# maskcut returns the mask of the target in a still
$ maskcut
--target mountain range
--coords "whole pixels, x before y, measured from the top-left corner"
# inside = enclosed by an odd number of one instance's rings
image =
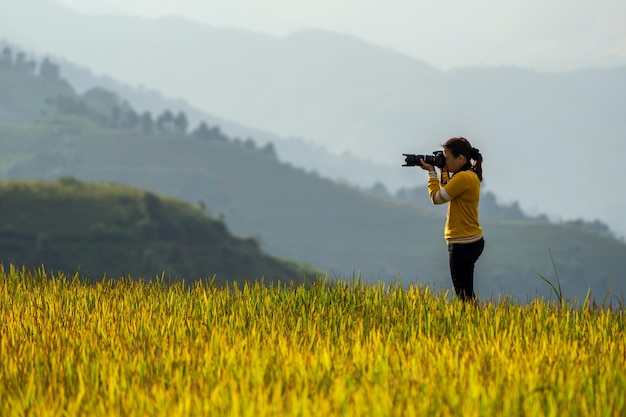
[[[626,143],[621,139],[626,123],[626,67],[554,73],[538,72],[522,68],[494,67],[461,68],[444,72],[416,59],[343,34],[310,29],[281,38],[238,29],[214,27],[178,18],[144,19],[121,16],[92,16],[76,13],[50,0],[8,0],[9,5],[0,17],[0,36],[46,54],[70,60],[136,88],[156,89],[167,97],[180,98],[201,111],[283,138],[299,138],[300,143],[289,140],[274,141],[279,155],[299,166],[362,186],[380,182],[392,190],[426,182],[422,175],[400,168],[402,153],[426,153],[437,149],[450,136],[466,136],[485,156],[485,187],[505,202],[517,201],[525,211],[548,214],[553,221],[580,218],[605,221],[621,236],[626,236],[626,199],[620,192],[621,180],[610,171],[621,164],[619,156],[626,151]],[[313,151],[304,151],[311,142]],[[322,156],[330,151],[334,158]]]
[[[252,139],[231,138],[205,123],[190,130],[185,113],[168,111],[158,114],[136,112],[123,98],[101,88],[92,88],[79,95],[61,75],[58,66],[46,59],[38,65],[22,54],[6,54],[0,62],[0,147],[0,179],[53,179],[75,177],[81,181],[116,182],[183,199],[219,216],[236,236],[251,236],[264,251],[277,257],[311,265],[336,277],[361,277],[368,281],[377,280],[428,283],[450,286],[442,231],[445,214],[441,207],[424,207],[379,196],[345,183],[339,183],[280,160],[271,144],[259,145]],[[522,300],[537,294],[549,297],[552,289],[539,278],[539,274],[563,285],[565,296],[583,298],[589,289],[594,296],[603,296],[610,288],[617,297],[624,292],[621,262],[626,254],[626,244],[608,235],[573,224],[552,224],[544,218],[528,218],[511,209],[512,216],[493,215],[488,204],[481,209],[481,222],[488,238],[488,249],[477,267],[477,288],[482,297],[496,297],[502,293],[510,293]],[[112,269],[119,268],[115,259],[110,259]]]

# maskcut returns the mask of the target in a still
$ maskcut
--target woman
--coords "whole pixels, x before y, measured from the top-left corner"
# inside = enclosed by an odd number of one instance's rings
[[[421,159],[421,167],[429,172],[428,189],[431,201],[435,204],[441,204],[448,203],[447,218],[444,235],[448,245],[450,272],[456,294],[462,301],[475,301],[476,297],[473,288],[473,281],[474,265],[484,250],[484,242],[482,230],[479,224],[478,208],[480,195],[480,185],[482,181],[482,156],[478,149],[472,147],[467,139],[460,137],[447,140],[443,146],[443,152],[445,163],[441,173],[441,180],[438,179],[434,166],[426,163]]]

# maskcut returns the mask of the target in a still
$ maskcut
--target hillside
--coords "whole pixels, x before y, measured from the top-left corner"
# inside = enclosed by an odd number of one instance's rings
[[[626,200],[617,192],[608,197],[604,188],[595,186],[597,168],[580,163],[603,149],[612,149],[603,164],[618,166],[626,145],[621,138],[626,125],[621,109],[626,108],[626,67],[548,73],[509,67],[476,67],[441,71],[419,60],[344,34],[310,29],[279,38],[247,31],[215,27],[179,18],[145,19],[117,16],[90,16],[71,11],[51,1],[16,1],[0,19],[0,33],[16,42],[22,42],[42,53],[65,57],[133,86],[155,87],[168,96],[182,98],[195,107],[230,120],[283,136],[306,138],[338,154],[348,151],[362,160],[396,168],[401,152],[430,153],[446,138],[459,135],[469,138],[485,155],[485,187],[507,201],[519,201],[523,209],[543,212],[555,219],[598,219],[607,223],[622,236],[626,236]],[[388,174],[378,179],[392,189],[413,185],[412,176]],[[290,155],[290,162],[320,172],[317,160],[303,153]],[[356,164],[343,167],[348,181],[370,180]],[[32,20],[32,4],[38,4],[42,19],[35,30],[21,22]],[[602,181],[608,190],[623,187],[617,176],[605,176]],[[568,176],[545,180],[546,170],[556,167]],[[586,199],[579,199],[579,189],[586,189]],[[76,42],[78,36],[90,42]]]
[[[236,236],[254,236],[266,252],[278,257],[311,264],[336,276],[360,275],[367,280],[395,281],[399,277],[405,282],[417,281],[449,286],[446,248],[442,236],[445,208],[423,208],[378,197],[347,185],[338,184],[278,160],[270,143],[260,147],[251,139],[228,138],[215,126],[200,125],[190,130],[184,114],[169,111],[159,115],[139,114],[121,99],[103,89],[94,89],[79,95],[73,94],[48,98],[45,112],[30,122],[0,124],[0,179],[54,179],[73,176],[83,181],[123,183],[204,206],[210,213],[221,216]],[[583,297],[590,287],[597,296],[603,296],[611,284],[614,295],[625,292],[620,261],[626,256],[626,244],[609,237],[583,230],[575,225],[555,225],[543,220],[505,221],[483,220],[487,241],[487,251],[477,266],[477,290],[484,296],[510,293],[521,299],[538,294],[549,296],[551,290],[536,274],[541,274],[554,280],[554,261],[566,295]]]
[[[169,278],[193,281],[199,278],[214,279],[216,284],[234,280],[274,280],[302,282],[306,271],[294,264],[278,260],[263,253],[254,239],[243,239],[232,236],[223,222],[207,216],[201,208],[179,200],[118,184],[99,184],[82,182],[72,178],[65,178],[55,181],[9,181],[0,183],[0,260],[5,265],[36,267],[43,265],[50,271],[61,271],[70,276],[76,272],[97,282],[105,276],[112,278],[126,276],[150,278],[164,274]]]
[[[51,97],[56,97],[60,95],[73,95],[73,90],[67,82],[61,79],[59,67],[53,64],[48,60],[43,61],[40,65],[32,59],[27,59],[23,52],[13,53],[11,48],[6,47],[2,48],[0,43],[0,93],[0,121],[5,123],[30,121],[44,112],[47,106],[46,100]],[[38,65],[41,76],[34,73]]]

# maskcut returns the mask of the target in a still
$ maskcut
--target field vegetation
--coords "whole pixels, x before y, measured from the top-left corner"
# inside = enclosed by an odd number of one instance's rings
[[[9,265],[0,269],[0,415],[103,416],[201,415],[222,416],[331,416],[336,415],[385,416],[623,416],[626,412],[626,322],[622,303],[607,298],[599,304],[589,299],[578,301],[537,299],[525,305],[505,298],[467,306],[451,298],[447,292],[416,285],[363,284],[357,279],[346,281],[323,278],[304,284],[215,284],[209,279],[191,283],[169,282],[163,277],[150,280],[106,279],[93,283],[40,269],[30,270]]]

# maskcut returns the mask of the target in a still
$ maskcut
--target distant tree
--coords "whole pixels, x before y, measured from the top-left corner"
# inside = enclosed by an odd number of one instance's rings
[[[79,97],[66,95],[60,95],[53,98],[49,98],[45,101],[51,108],[51,113],[54,115],[73,115],[90,121],[100,126],[112,126],[115,115],[115,111],[112,111],[110,115],[96,110]]]
[[[121,121],[121,127],[133,130],[137,129],[140,125],[140,116],[130,107],[124,111],[122,120]]]
[[[3,49],[2,55],[0,57],[0,66],[5,67],[12,67],[13,65],[12,51],[8,46]]]
[[[566,224],[572,225],[580,228],[586,230],[596,233],[600,235],[610,237],[615,237],[609,226],[599,220],[590,221],[586,221],[583,219],[577,219],[575,220],[567,221]]]
[[[53,81],[55,82],[60,81],[60,70],[59,66],[54,64],[46,57],[41,64],[39,70],[40,76],[44,79],[49,81]]]
[[[432,207],[432,202],[431,202],[427,192],[425,191],[423,187],[417,187],[409,188],[401,187],[395,194],[395,198],[401,201],[407,202],[414,205],[421,207]]]
[[[391,194],[383,183],[379,182],[376,182],[372,187],[370,190],[371,193],[377,196],[385,198],[391,198]]]
[[[198,127],[191,133],[192,137],[194,137],[198,139],[207,140],[208,140],[210,134],[210,130],[206,122],[202,121]]]
[[[111,108],[110,115],[110,123],[111,127],[117,127],[120,125],[120,121],[122,116],[121,113],[122,111],[120,107],[121,106],[115,105]]]
[[[206,204],[203,200],[199,200],[198,205],[200,209],[204,212],[207,212],[207,208]]]
[[[148,111],[146,111],[140,116],[139,125],[140,129],[142,133],[147,134],[153,134],[154,132],[154,123],[152,118],[152,114]]]
[[[14,63],[15,68],[19,70],[24,72],[34,74],[37,64],[34,60],[28,60],[26,56],[22,51],[16,55],[15,65]]]
[[[15,65],[14,63],[15,68],[20,69],[24,69],[26,66],[26,54],[23,52],[19,52],[15,57]]]
[[[175,131],[175,127],[174,122],[175,118],[170,110],[165,110],[157,119],[155,124],[157,133],[162,134],[170,134]]]
[[[184,112],[179,112],[176,117],[175,117],[173,122],[176,133],[183,135],[186,134],[188,127],[188,121],[186,116]]]
[[[498,203],[495,194],[488,191],[481,195],[480,206],[481,216],[487,218],[494,220],[526,220],[531,219],[521,209],[518,202],[514,202],[508,205]]]
[[[100,87],[95,87],[88,90],[82,94],[82,98],[92,107],[102,110],[106,110],[111,109],[115,106],[121,106],[119,97],[114,93],[110,91]]]
[[[191,134],[194,137],[198,139],[210,141],[225,141],[229,139],[221,132],[220,128],[216,126],[211,128],[208,127],[207,123],[203,121]]]
[[[255,141],[251,138],[247,138],[243,143],[243,145],[246,149],[255,150],[256,150],[256,145]]]
[[[154,194],[147,191],[144,195],[143,200],[144,207],[148,216],[149,221],[156,227],[159,237],[169,239],[173,239],[180,236],[180,230],[174,219],[174,214],[169,212],[166,206],[161,199]]]
[[[15,59],[15,67],[18,68],[25,65],[26,61],[26,55],[22,52],[18,52]]]
[[[274,158],[277,158],[277,156],[274,145],[273,143],[269,142],[261,149],[261,152],[264,154]]]
[[[89,116],[89,111],[84,101],[71,96],[59,95],[59,96],[45,100],[52,106],[55,113],[60,114],[72,115],[85,116]]]

